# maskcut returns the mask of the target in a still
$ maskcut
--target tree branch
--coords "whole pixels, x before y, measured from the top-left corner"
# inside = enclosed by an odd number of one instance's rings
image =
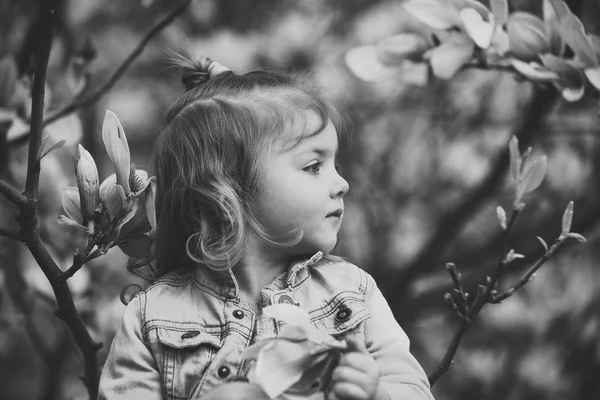
[[[25,206],[28,204],[28,200],[20,193],[6,182],[0,179],[0,194],[4,195],[8,200],[19,206]]]
[[[2,236],[10,238],[16,241],[23,242],[25,242],[25,238],[18,232],[5,229],[0,227],[0,236]]]
[[[53,36],[54,26],[60,7],[60,0],[55,0],[47,4],[40,4],[42,16],[40,23],[40,32],[39,41],[36,53],[35,64],[35,71],[32,92],[32,103],[31,122],[27,174],[24,195],[30,199],[37,198],[40,170],[40,162],[38,158],[38,154],[41,143],[42,136],[43,118],[45,95],[46,75]]]
[[[508,152],[503,148],[501,152],[489,173],[480,183],[465,196],[464,200],[442,217],[437,229],[409,266],[394,278],[383,282],[384,293],[395,293],[390,300],[394,303],[399,302],[406,291],[407,286],[419,276],[437,268],[440,258],[444,256],[445,251],[451,242],[451,238],[455,237],[461,230],[464,225],[495,190],[505,177],[509,164]],[[514,130],[514,134],[519,138],[520,145],[525,146],[531,143],[544,115],[548,112],[557,97],[556,91],[552,88],[537,86],[527,109],[523,111],[524,117]]]

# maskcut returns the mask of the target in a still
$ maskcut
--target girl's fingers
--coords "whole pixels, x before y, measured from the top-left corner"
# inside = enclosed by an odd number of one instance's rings
[[[349,400],[367,400],[369,397],[365,390],[358,386],[352,383],[348,382],[339,382],[334,384],[329,394],[329,399],[334,400],[340,399]]]
[[[355,336],[351,336],[346,339],[346,341],[349,353],[350,352],[358,352],[368,354],[368,350],[366,348],[364,341]]]
[[[353,352],[344,354],[340,360],[339,366],[346,366],[366,373],[373,372],[372,369],[375,368],[374,364],[374,360],[368,355],[361,353],[357,352]]]
[[[338,366],[334,371],[332,375],[333,386],[348,383],[360,388],[366,393],[369,386],[369,376],[363,372],[350,367],[344,366]]]

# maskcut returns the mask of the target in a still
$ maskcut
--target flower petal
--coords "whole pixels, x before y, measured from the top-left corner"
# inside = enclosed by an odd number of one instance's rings
[[[81,228],[85,230],[87,230],[87,228],[79,223],[63,215],[59,215],[57,221],[59,224],[63,225],[67,225],[76,227]]]
[[[472,59],[475,46],[471,39],[465,35],[456,34],[448,40],[436,48],[432,49],[430,53],[430,62],[435,76],[441,79],[449,79],[457,73],[463,65],[467,63]]]
[[[398,71],[394,68],[388,67],[381,62],[378,57],[378,49],[374,46],[363,46],[350,49],[345,55],[345,62],[350,71],[357,77],[362,80],[369,82],[379,81],[391,76]]]
[[[308,329],[317,329],[311,324],[309,314],[303,309],[297,306],[289,304],[275,304],[263,308],[263,312],[265,315],[282,322]]]
[[[125,207],[127,203],[127,199],[124,190],[121,185],[117,184],[116,174],[112,174],[103,181],[99,190],[101,202],[104,204],[108,211],[111,219],[117,217]]]
[[[447,0],[408,0],[401,5],[413,16],[420,21],[432,28],[445,30],[460,25],[460,18],[458,9],[453,6]]]
[[[557,73],[550,70],[538,63],[534,62],[526,62],[516,59],[512,59],[511,62],[512,66],[515,70],[529,79],[537,81],[551,81],[559,78],[559,75]]]
[[[81,145],[79,143],[76,155],[76,163],[75,168],[78,188],[80,196],[81,206],[81,211],[83,216],[86,221],[90,221],[94,219],[94,212],[100,201],[99,194],[99,180],[98,171],[94,160],[90,153]]]
[[[589,68],[584,70],[585,75],[591,84],[598,90],[600,90],[600,67],[595,67],[597,68]]]
[[[384,65],[390,67],[399,66],[404,60],[421,61],[424,53],[431,46],[423,36],[410,33],[404,33],[398,35],[392,36],[380,41],[377,45],[378,55],[379,61]]]
[[[112,111],[106,110],[105,117],[102,129],[102,135],[104,144],[107,152],[114,166],[117,177],[117,181],[123,188],[128,196],[130,192],[129,180],[130,172],[130,153],[127,140],[123,129],[117,117]]]
[[[156,190],[156,177],[151,177],[149,180],[150,189],[149,190],[146,197],[146,203],[145,205],[147,216],[148,221],[151,227],[150,235],[153,235],[155,233],[157,225],[156,212],[155,206]]]
[[[460,11],[460,16],[463,22],[465,31],[478,47],[486,50],[491,44],[495,29],[495,25],[492,23],[484,21],[481,15],[475,10],[471,8],[466,8]]]
[[[68,217],[80,225],[84,224],[83,223],[83,218],[80,207],[80,195],[78,189],[75,187],[68,187],[63,189],[62,204],[64,210]]]

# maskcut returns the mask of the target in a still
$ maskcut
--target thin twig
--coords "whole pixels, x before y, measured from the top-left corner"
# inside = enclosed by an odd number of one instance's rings
[[[19,206],[24,206],[28,204],[27,199],[20,193],[6,182],[0,179],[0,194],[4,195],[8,200]]]
[[[499,303],[512,295],[515,291],[519,289],[523,286],[531,281],[533,276],[538,269],[556,252],[565,239],[557,239],[550,247],[536,262],[525,274],[522,278],[517,281],[514,285],[501,294],[492,298],[490,303]]]
[[[503,180],[509,165],[509,157],[507,151],[499,154],[489,173],[478,185],[465,195],[463,200],[445,214],[437,225],[437,229],[410,264],[394,277],[382,283],[382,290],[386,293],[394,293],[389,300],[391,304],[402,304],[401,297],[407,292],[406,287],[418,277],[431,271],[438,263],[439,258],[444,252],[450,242],[450,238],[455,237],[469,219],[489,197]],[[514,133],[519,139],[521,145],[526,145],[531,142],[542,119],[554,103],[557,96],[555,89],[537,87],[534,96],[530,99],[529,108],[523,111],[524,118],[515,129]]]
[[[442,361],[438,366],[428,377],[431,386],[433,386],[442,375],[449,370],[454,361],[453,360],[459,346],[465,333],[470,325],[470,321],[465,318],[461,318],[461,324],[458,330],[455,335],[454,335]]]
[[[95,103],[109,91],[124,74],[137,58],[143,51],[152,38],[162,31],[166,27],[170,24],[181,14],[187,9],[192,0],[186,0],[185,3],[170,13],[152,28],[139,43],[137,46],[123,62],[103,86],[95,92],[79,100],[76,99],[44,120],[43,125],[44,126],[68,115],[81,108],[89,106]],[[12,141],[10,144],[18,144],[23,141],[27,140],[29,135],[25,134]]]
[[[5,229],[0,227],[0,236],[2,236],[7,237],[20,242],[25,242],[25,238],[18,232]]]

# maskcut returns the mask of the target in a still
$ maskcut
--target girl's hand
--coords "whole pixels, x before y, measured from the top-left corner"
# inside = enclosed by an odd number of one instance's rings
[[[230,382],[217,387],[205,395],[201,397],[201,400],[270,400],[266,393],[257,385],[246,382]]]
[[[376,362],[368,352],[363,342],[350,337],[347,341],[349,351],[341,357],[339,364],[334,370],[332,376],[332,385],[329,394],[328,400],[373,400],[379,398],[379,371]]]

